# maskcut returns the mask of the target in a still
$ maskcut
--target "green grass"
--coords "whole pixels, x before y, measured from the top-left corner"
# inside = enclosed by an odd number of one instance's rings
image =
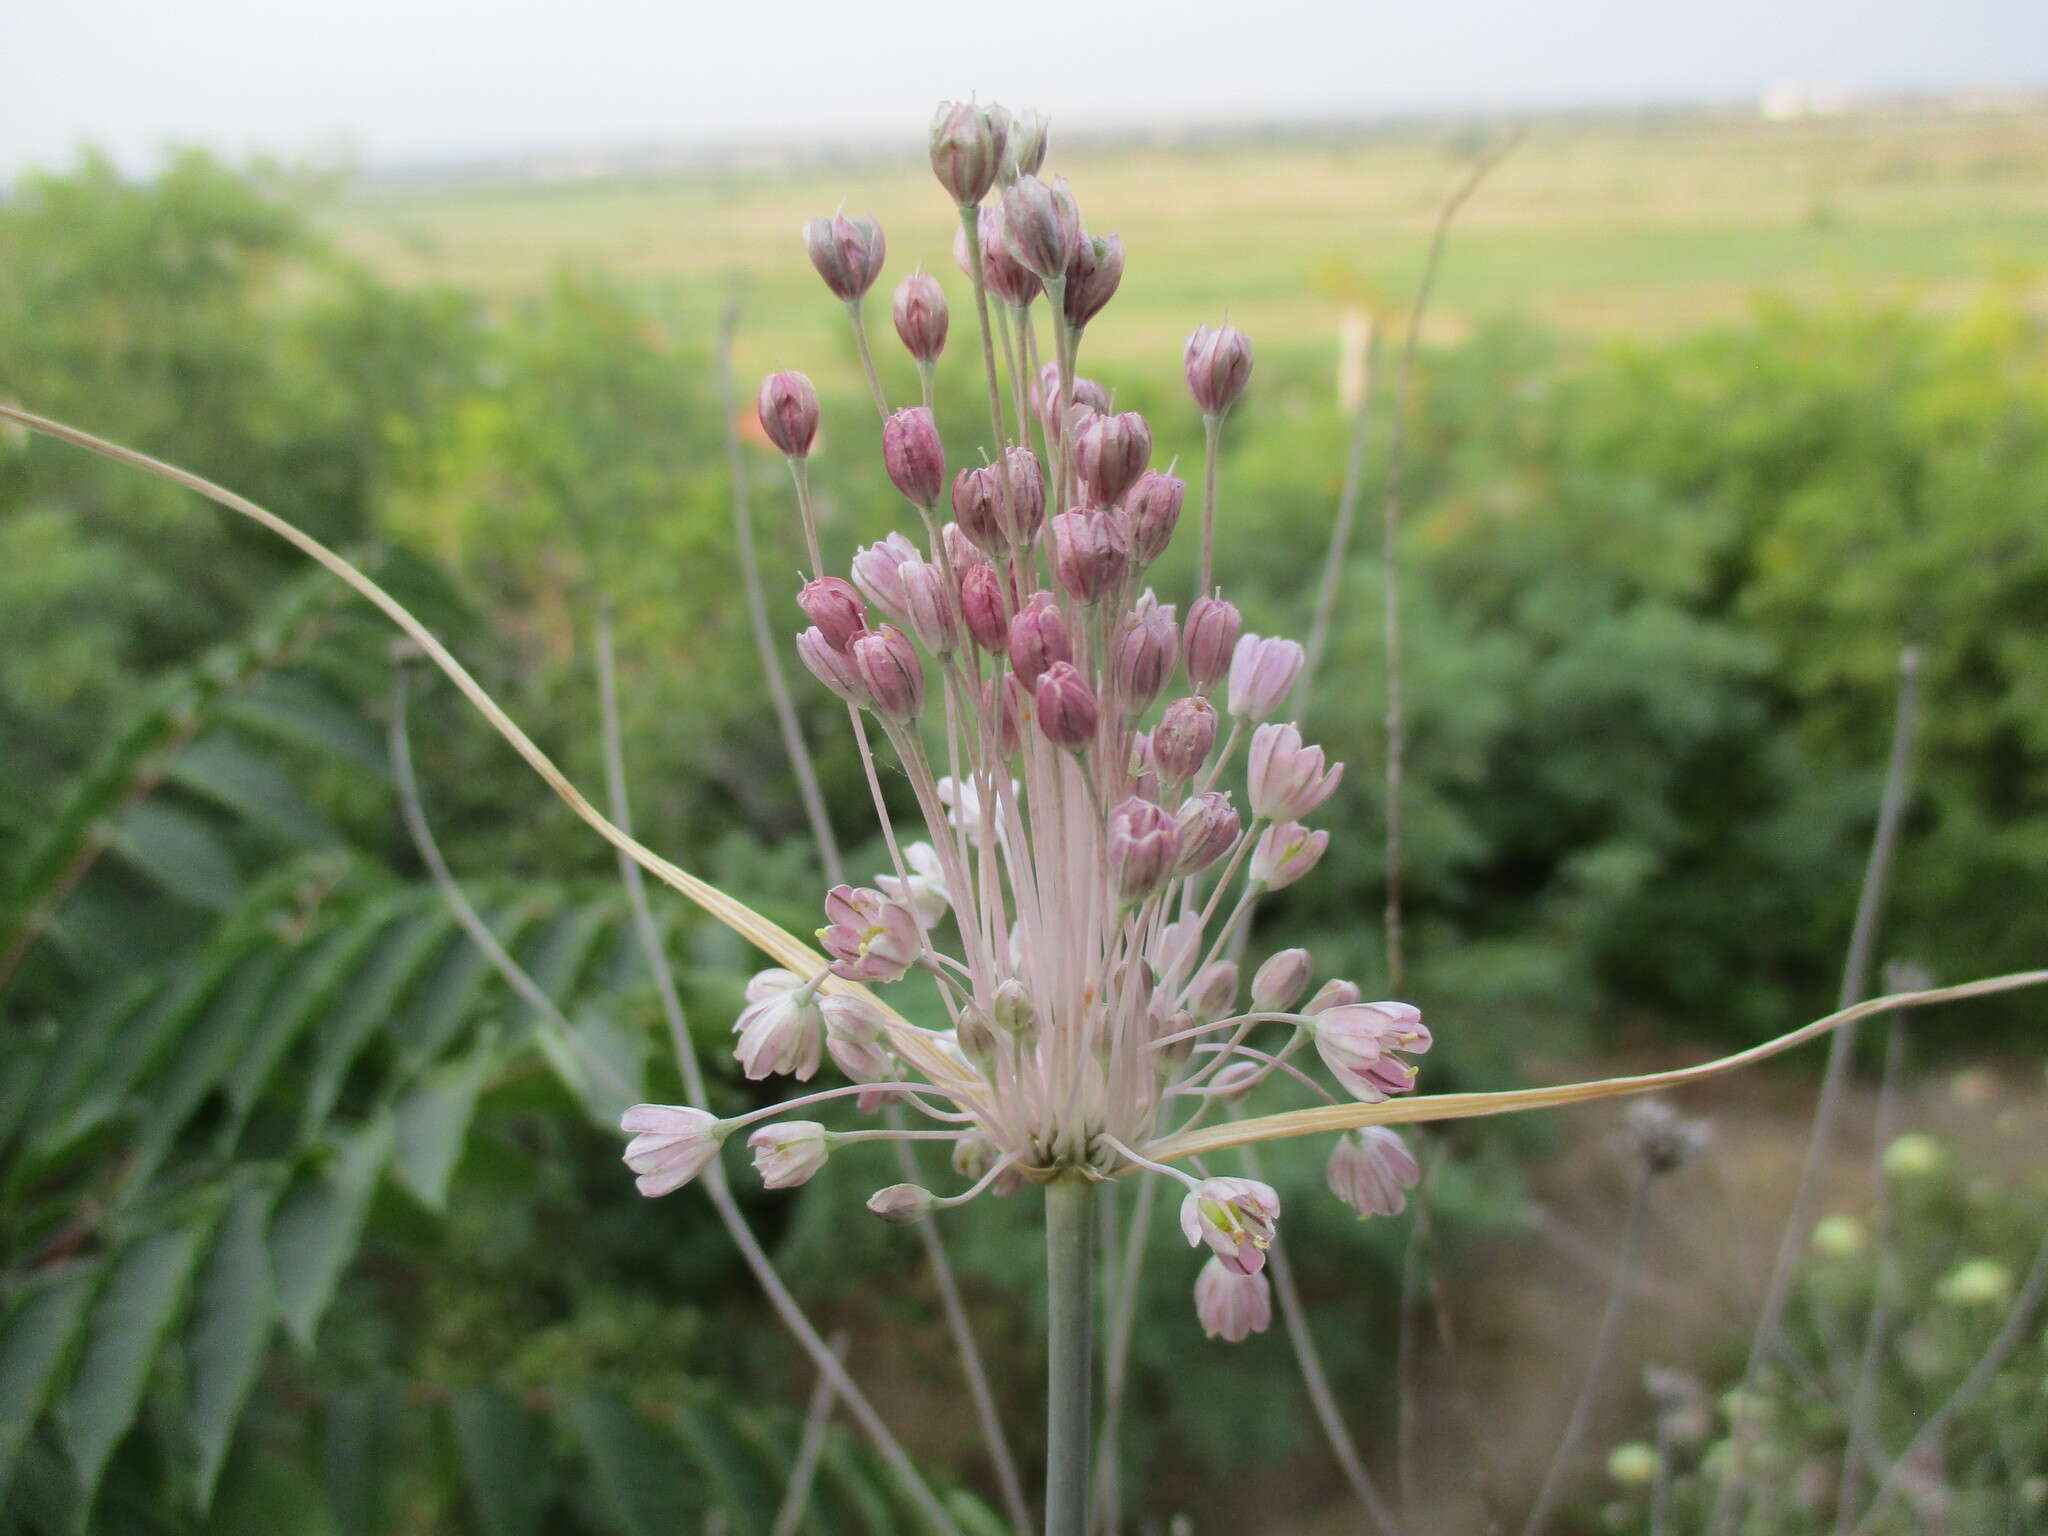
[[[1948,303],[1994,270],[2039,260],[2048,247],[2048,105],[2005,113],[1922,112],[1771,123],[1739,115],[1542,121],[1463,214],[1444,270],[1434,325],[1452,335],[1476,317],[1511,310],[1572,333],[1665,334],[1737,313],[1760,291],[1812,299],[1845,290]],[[707,335],[726,296],[743,283],[749,308],[738,360],[742,377],[765,367],[822,364],[839,316],[805,262],[797,233],[804,218],[839,206],[880,217],[891,240],[885,290],[916,261],[942,275],[962,319],[969,301],[950,254],[953,215],[912,150],[921,126],[908,124],[904,159],[795,170],[721,171],[644,180],[358,195],[337,213],[343,243],[399,279],[447,278],[504,298],[534,288],[562,263],[598,268],[649,289],[681,337]],[[1331,348],[1345,309],[1396,310],[1412,288],[1437,205],[1462,173],[1473,135],[1420,131],[1179,147],[1082,145],[1050,165],[1070,176],[1090,226],[1123,234],[1130,258],[1123,293],[1089,346],[1095,361],[1159,369],[1195,323],[1228,313],[1264,347],[1292,353]]]

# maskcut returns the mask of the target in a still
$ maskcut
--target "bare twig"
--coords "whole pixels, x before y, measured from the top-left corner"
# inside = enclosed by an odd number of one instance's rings
[[[1306,716],[1326,646],[1364,482],[1369,445],[1377,330],[1368,316],[1365,325],[1363,368],[1356,407],[1353,413],[1346,470],[1324,560],[1309,634],[1303,671],[1295,692],[1298,710]]]
[[[1434,1205],[1427,1205],[1418,1211],[1418,1238],[1423,1250],[1424,1276],[1451,1398],[1469,1447],[1472,1484],[1480,1504],[1486,1536],[1494,1536],[1504,1529],[1496,1490],[1499,1482],[1482,1434],[1479,1415],[1457,1367],[1457,1348],[1445,1277],[1445,1268],[1438,1251]]]
[[[810,1491],[822,1452],[836,1394],[830,1378],[820,1373],[808,1405],[798,1448],[771,1531],[771,1536],[797,1536],[809,1507]],[[834,1357],[844,1362],[850,1335],[839,1330],[827,1341]]]
[[[1422,1258],[1421,1230],[1425,1205],[1432,1194],[1427,1172],[1411,1201],[1410,1228],[1404,1250],[1398,1298],[1395,1380],[1396,1412],[1396,1479],[1403,1521],[1413,1521],[1418,1515],[1415,1462],[1416,1442],[1419,1435],[1419,1410],[1415,1377],[1417,1344],[1414,1318]]]
[[[1916,719],[1920,657],[1910,646],[1902,652],[1894,727],[1877,819],[1841,980],[1838,1008],[1846,1009],[1865,995],[1891,867],[1909,797],[1912,747]],[[1833,1035],[1809,1133],[1800,1178],[1779,1241],[1740,1386],[1745,1395],[1752,1393],[1764,1362],[1775,1347],[1819,1191],[1821,1167],[1828,1153],[1853,1058],[1855,1031],[1853,1020]],[[1732,1431],[1730,1472],[1717,1489],[1708,1530],[1715,1536],[1730,1530],[1745,1496],[1744,1453],[1753,1432],[1749,1417],[1739,1418]]]
[[[1281,1243],[1276,1239],[1266,1253],[1273,1287],[1280,1304],[1283,1320],[1313,1409],[1338,1464],[1371,1524],[1386,1536],[1399,1536],[1399,1527],[1392,1512],[1367,1471],[1329,1383],[1310,1329],[1288,1257]],[[1245,1147],[1241,1154],[1246,1175],[1257,1180],[1263,1174],[1255,1148]]]
[[[1580,1442],[1611,1357],[1618,1328],[1630,1297],[1632,1278],[1640,1262],[1643,1232],[1655,1173],[1647,1165],[1640,1172],[1623,1233],[1620,1263],[1608,1294],[1581,1385],[1566,1422],[1566,1426],[1521,1536],[1542,1536]]]
[[[1867,1323],[1848,1409],[1848,1427],[1838,1483],[1836,1536],[1847,1536],[1861,1479],[1863,1442],[1871,1436],[1869,1421],[1874,1406],[1877,1379],[1899,1284],[1898,1262],[1893,1249],[1893,1207],[1883,1165],[1883,1151],[1893,1135],[1897,1092],[1903,1076],[1905,1045],[1904,1023],[1895,1017],[1889,1022],[1885,1060],[1872,1141],[1873,1230],[1876,1270],[1876,1291]]]
[[[1449,228],[1459,210],[1491,172],[1521,143],[1526,131],[1519,129],[1477,162],[1439,210],[1414,303],[1410,310],[1398,367],[1386,453],[1382,529],[1383,611],[1386,678],[1385,938],[1390,992],[1400,994],[1404,975],[1402,885],[1402,802],[1405,744],[1398,547],[1406,424],[1413,370],[1423,319],[1434,287]]]

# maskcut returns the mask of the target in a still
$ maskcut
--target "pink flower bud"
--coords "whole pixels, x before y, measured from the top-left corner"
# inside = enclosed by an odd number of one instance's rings
[[[992,554],[1001,554],[1006,543],[999,513],[1000,499],[997,472],[993,467],[983,466],[961,470],[954,478],[951,494],[951,505],[961,531],[978,547]]]
[[[1228,1016],[1234,1011],[1239,985],[1239,967],[1229,960],[1218,960],[1205,967],[1195,978],[1188,992],[1186,1006],[1199,1022],[1208,1022]]]
[[[1232,652],[1229,673],[1229,713],[1256,722],[1267,720],[1284,702],[1302,668],[1305,654],[1298,642],[1278,637],[1262,638],[1250,633],[1240,637]]]
[[[909,638],[893,626],[883,625],[879,629],[865,631],[851,642],[848,649],[861,682],[867,692],[870,707],[884,719],[901,722],[913,719],[922,711],[924,696],[923,666]]]
[[[749,1080],[759,1080],[771,1075],[792,1074],[800,1080],[809,1080],[821,1061],[824,1019],[815,996],[794,973],[777,968],[758,973],[747,986],[749,1006],[741,1012],[733,1028],[738,1040],[734,1053]]]
[[[861,594],[889,620],[900,623],[906,622],[906,599],[899,573],[904,562],[920,558],[918,548],[900,532],[893,531],[874,544],[857,550],[851,564],[852,581]]]
[[[1180,1212],[1182,1230],[1190,1246],[1207,1244],[1224,1268],[1234,1275],[1256,1275],[1264,1266],[1280,1212],[1280,1199],[1271,1186],[1255,1180],[1228,1177],[1203,1179],[1184,1199]]]
[[[1065,589],[1082,602],[1094,602],[1110,595],[1120,583],[1130,563],[1124,535],[1114,513],[1098,508],[1075,508],[1052,519],[1055,573]]]
[[[1181,784],[1192,780],[1208,759],[1216,738],[1218,716],[1212,704],[1199,696],[1188,696],[1177,700],[1167,706],[1152,736],[1152,756],[1162,776],[1170,783]]]
[[[1360,1001],[1363,993],[1354,982],[1334,978],[1325,982],[1299,1011],[1307,1015],[1314,1015]]]
[[[1010,622],[1008,641],[1009,656],[1016,675],[1027,688],[1035,688],[1046,670],[1055,663],[1071,662],[1073,653],[1064,619],[1051,593],[1041,591],[1034,594]]]
[[[1033,176],[1023,175],[1004,192],[1002,200],[1004,237],[1014,258],[1044,282],[1062,280],[1081,240],[1080,214],[1063,176],[1049,186]]]
[[[949,521],[941,528],[940,539],[947,560],[951,562],[956,574],[963,574],[966,570],[991,563],[988,555],[974,544],[960,528],[957,522]]]
[[[1179,838],[1179,855],[1175,874],[1190,875],[1208,867],[1227,854],[1236,843],[1241,831],[1240,819],[1227,794],[1210,791],[1192,797],[1181,805],[1176,815]]]
[[[793,1121],[764,1126],[748,1137],[755,1168],[761,1177],[765,1188],[774,1189],[793,1187],[805,1183],[824,1167],[829,1149],[828,1132],[822,1124],[809,1121]]]
[[[1196,689],[1205,691],[1212,687],[1228,672],[1241,629],[1241,618],[1235,605],[1221,598],[1205,595],[1193,601],[1184,629],[1184,651],[1188,675]],[[856,582],[860,576],[856,567]]]
[[[1055,361],[1042,364],[1038,379],[1031,391],[1031,403],[1049,437],[1063,440],[1059,416],[1060,384],[1059,364]],[[1107,412],[1109,405],[1108,394],[1096,380],[1077,375],[1072,382],[1071,405],[1087,407],[1090,411]]]
[[[857,593],[851,584],[842,578],[827,576],[812,579],[804,584],[797,597],[798,605],[834,649],[843,649],[855,634],[867,627],[867,616]]]
[[[1014,545],[1023,546],[1036,537],[1044,520],[1045,502],[1045,476],[1036,454],[1027,447],[1013,446],[1005,451],[1005,470],[1008,480],[1009,503],[1006,509],[999,502],[998,513],[1005,518],[1003,531]]]
[[[813,218],[805,228],[805,243],[812,263],[834,295],[848,303],[860,300],[874,284],[884,262],[887,247],[881,228],[874,220],[838,216]]]
[[[1043,734],[1057,745],[1080,749],[1093,741],[1098,721],[1098,706],[1094,695],[1080,672],[1068,662],[1055,662],[1045,670],[1034,690],[1037,721]]]
[[[958,646],[960,626],[953,597],[940,564],[920,560],[905,561],[897,570],[905,595],[905,614],[908,627],[917,640],[936,656],[949,656]]]
[[[851,656],[846,649],[834,646],[819,627],[814,625],[798,635],[796,643],[797,652],[807,669],[841,699],[860,707],[869,706],[871,700]]]
[[[1177,832],[1174,818],[1159,806],[1133,797],[1112,810],[1108,825],[1107,859],[1118,896],[1133,903],[1161,888],[1171,876],[1177,849]]]
[[[1357,1003],[1332,1008],[1315,1016],[1313,1032],[1316,1049],[1330,1071],[1353,1097],[1372,1104],[1412,1088],[1418,1071],[1396,1052],[1426,1053],[1433,1043],[1430,1033],[1422,1024],[1419,1010],[1400,1002]]]
[[[1047,119],[1035,109],[1025,109],[1016,115],[1010,126],[1008,149],[1012,176],[1036,176],[1043,163],[1049,143],[1049,125]]]
[[[620,1128],[632,1138],[625,1149],[624,1160],[636,1175],[636,1185],[642,1196],[659,1197],[688,1184],[714,1158],[728,1131],[722,1122],[704,1110],[688,1106],[639,1104],[624,1111]]]
[[[1252,982],[1251,1005],[1254,1012],[1285,1012],[1306,992],[1312,969],[1312,958],[1306,948],[1291,948],[1276,953],[1261,965]]]
[[[1182,509],[1187,487],[1180,477],[1148,469],[1134,483],[1123,498],[1123,509],[1134,561],[1142,568],[1154,562],[1168,547]]]
[[[1030,303],[1042,291],[1039,278],[1013,256],[1008,243],[1000,204],[989,204],[977,214],[977,231],[982,264],[982,277],[990,294],[1009,307],[1020,308]],[[955,234],[954,251],[956,263],[971,280],[974,275],[973,257],[964,228]]]
[[[1113,647],[1115,673],[1126,711],[1133,715],[1142,713],[1160,693],[1173,672],[1179,650],[1174,607],[1158,604],[1148,590],[1123,620]]]
[[[1131,489],[1145,469],[1152,451],[1150,430],[1142,415],[1133,411],[1115,414],[1093,412],[1079,427],[1075,440],[1075,463],[1088,499],[1102,506],[1113,506]]]
[[[1184,371],[1191,393],[1204,416],[1219,416],[1227,412],[1243,393],[1253,366],[1252,346],[1242,331],[1227,325],[1218,328],[1198,327],[1187,342],[1184,357]]]
[[[801,458],[807,457],[814,443],[819,423],[819,406],[814,388],[806,376],[799,372],[785,371],[770,374],[763,381],[757,399],[757,414],[761,427],[771,443],[787,456]]]
[[[939,357],[946,343],[949,326],[949,313],[943,290],[935,278],[919,269],[904,278],[895,291],[892,309],[892,318],[898,335],[909,354],[921,363],[931,363]]]
[[[1250,878],[1268,890],[1281,889],[1306,875],[1319,861],[1328,845],[1329,833],[1322,830],[1312,831],[1298,823],[1288,822],[1269,827],[1260,837],[1253,850],[1250,863]]]
[[[929,142],[930,159],[935,176],[957,204],[964,207],[978,203],[992,186],[1007,154],[1007,114],[972,103],[945,102],[938,107],[930,129]]]
[[[991,653],[1001,654],[1007,647],[1009,631],[1001,579],[993,567],[984,563],[969,568],[960,581],[960,607],[967,632],[977,646]]]
[[[1196,1314],[1206,1337],[1236,1344],[1254,1333],[1264,1333],[1270,1326],[1272,1315],[1270,1281],[1261,1273],[1239,1273],[1227,1267],[1221,1259],[1212,1256],[1200,1270],[1194,1291]]]
[[[1118,236],[1094,237],[1083,232],[1067,265],[1064,310],[1067,323],[1077,330],[1086,326],[1112,299],[1120,284],[1125,264],[1123,244]]]
[[[936,1198],[927,1190],[914,1184],[902,1183],[887,1187],[873,1195],[866,1203],[869,1210],[884,1221],[899,1225],[915,1224],[929,1216],[936,1207]]]
[[[1333,1194],[1362,1217],[1398,1215],[1406,1206],[1406,1191],[1417,1186],[1421,1176],[1419,1165],[1398,1134],[1386,1127],[1373,1126],[1351,1130],[1341,1137],[1326,1164],[1326,1181]]]
[[[1327,800],[1343,776],[1343,763],[1326,768],[1323,748],[1304,746],[1298,729],[1292,724],[1267,723],[1255,728],[1249,756],[1248,779],[1249,800],[1255,817],[1275,822],[1299,820]]]
[[[898,410],[889,417],[883,428],[883,449],[885,469],[893,485],[912,503],[927,510],[936,506],[945,488],[944,454],[931,411],[921,405]]]
[[[888,1049],[885,1021],[876,1006],[865,997],[842,993],[824,993],[818,998],[824,1018],[826,1050],[849,1081],[861,1084],[887,1080],[891,1073],[893,1060]]]
[[[828,969],[845,979],[867,982],[885,982],[899,979],[915,964],[922,949],[921,932],[913,912],[902,903],[891,900],[875,889],[838,885],[828,892],[824,906],[828,925],[817,931],[820,944],[833,958]]]

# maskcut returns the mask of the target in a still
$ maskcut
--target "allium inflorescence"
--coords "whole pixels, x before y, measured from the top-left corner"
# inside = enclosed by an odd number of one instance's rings
[[[1308,951],[1286,947],[1257,969],[1244,1010],[1236,955],[1259,897],[1303,878],[1322,857],[1330,833],[1308,826],[1344,773],[1283,714],[1305,659],[1294,640],[1250,633],[1220,589],[1196,590],[1183,616],[1147,579],[1178,530],[1188,486],[1155,459],[1153,429],[1076,369],[1081,341],[1122,280],[1122,242],[1088,233],[1065,179],[1039,180],[1046,128],[1036,115],[948,103],[933,122],[932,166],[963,214],[955,259],[975,285],[990,395],[949,410],[930,395],[949,327],[943,291],[920,269],[895,292],[894,327],[918,367],[924,402],[891,411],[878,386],[880,466],[913,519],[858,549],[842,573],[826,570],[809,495],[807,458],[817,430],[816,394],[800,374],[771,375],[758,396],[764,433],[790,459],[809,562],[796,654],[848,710],[869,766],[892,757],[915,793],[923,836],[904,840],[876,796],[892,867],[867,886],[836,885],[825,897],[821,972],[764,971],[750,984],[735,1051],[747,1076],[812,1076],[827,1053],[855,1085],[793,1100],[791,1109],[843,1094],[914,1108],[940,1123],[968,1189],[947,1199],[910,1184],[881,1190],[869,1208],[895,1222],[1035,1181],[1159,1174],[1184,1183],[1183,1233],[1213,1254],[1196,1290],[1204,1328],[1233,1341],[1266,1326],[1270,1311],[1262,1270],[1281,1207],[1273,1188],[1252,1178],[1196,1177],[1147,1153],[1272,1076],[1333,1099],[1296,1061],[1310,1045],[1342,1092],[1369,1103],[1408,1089],[1431,1038],[1412,1005],[1364,1001],[1351,982],[1315,980]],[[1209,436],[1200,531],[1203,573],[1212,569],[1216,432],[1251,378],[1252,347],[1234,327],[1199,327],[1187,343],[1183,369]],[[738,1124],[677,1107],[639,1106],[627,1116],[643,1190],[662,1194],[690,1177]],[[1397,1212],[1419,1172],[1395,1132],[1346,1135],[1330,1159],[1329,1186],[1361,1215]],[[808,226],[806,246],[828,288],[851,308],[869,374],[859,307],[880,273],[886,242],[873,221],[837,216]],[[835,1143],[897,1132],[834,1133],[801,1119],[754,1130],[748,1144],[771,1187],[803,1182]],[[937,988],[952,1028],[916,1031],[860,989],[915,978]],[[950,476],[940,432],[972,421],[999,438]]]

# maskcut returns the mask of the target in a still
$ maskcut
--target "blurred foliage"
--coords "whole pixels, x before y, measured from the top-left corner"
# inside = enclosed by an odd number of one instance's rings
[[[702,1202],[638,1203],[578,1076],[447,925],[397,829],[382,753],[389,631],[289,552],[168,487],[51,444],[0,436],[0,942],[10,947],[0,1118],[0,1395],[12,1517],[35,1530],[75,1526],[102,1476],[97,1529],[200,1529],[200,1492],[219,1479],[211,1530],[647,1529],[621,1454],[717,1481],[706,1447],[737,1436],[756,1479],[781,1462],[808,1373],[768,1324]],[[1574,1018],[1746,1040],[1826,1007],[1873,816],[1901,645],[1928,656],[1923,768],[1887,940],[1952,979],[2039,957],[2048,921],[2026,878],[2046,851],[2048,366],[2023,293],[1993,285],[1964,313],[1761,305],[1749,322],[1658,345],[1570,345],[1507,321],[1421,360],[1405,481],[1414,986],[1438,1027],[1433,1086],[1498,1086],[1587,1041]],[[97,161],[28,182],[0,210],[0,394],[218,478],[356,553],[430,622],[581,784],[600,778],[587,639],[600,604],[615,614],[628,760],[642,834],[800,931],[819,890],[736,588],[722,423],[703,336],[675,334],[646,297],[586,272],[496,309],[449,288],[392,288],[336,254],[309,221],[319,184],[186,154],[140,183]],[[652,995],[622,942],[608,856],[452,698],[419,701],[419,769],[450,859],[573,1019],[637,1071],[657,1049]],[[1315,1443],[1278,1334],[1233,1351],[1200,1342],[1166,1200],[1139,1307],[1125,1487],[1177,1508],[1229,1470]],[[1254,630],[1301,630],[1324,545],[1347,439],[1313,358],[1271,355],[1226,434],[1218,557]],[[1315,880],[1268,904],[1262,924],[1371,988],[1380,966],[1378,489],[1370,487],[1314,712],[1315,732],[1353,765],[1329,817],[1340,835]],[[902,1266],[909,1246],[855,1210],[876,1170],[836,1163],[811,1188],[758,1209],[805,1299],[858,1334],[916,1423],[913,1448],[969,1481],[980,1469],[925,1282],[850,1289],[850,1265]],[[1383,1379],[1403,1223],[1356,1223],[1320,1194],[1313,1156],[1275,1155],[1298,1270],[1341,1387]],[[960,1211],[956,1251],[999,1378],[1036,1375],[1037,1225],[1023,1200]],[[828,421],[813,475],[832,562],[901,519],[872,455],[873,417],[849,353],[816,360]],[[1517,1127],[1452,1131],[1439,1194],[1445,1245],[1518,1220]],[[856,872],[883,867],[840,712],[787,658]],[[750,958],[732,937],[690,923],[671,935],[713,1060]],[[286,1288],[280,1214],[347,1179],[346,1225],[311,1285]],[[799,562],[784,466],[745,449],[768,588],[778,602]],[[1157,376],[1104,381],[1151,418],[1161,457],[1195,462],[1200,428],[1164,358]],[[471,1497],[486,1449],[530,1473],[504,1509]],[[131,1319],[119,1361],[81,1345],[96,1307]],[[256,1310],[206,1301],[269,1271],[276,1294]],[[953,462],[973,460],[975,411],[944,415]],[[1169,598],[1193,579],[1185,547],[1157,572]],[[964,329],[943,376],[972,389]]]
[[[1819,1221],[1788,1312],[1785,1350],[1747,1399],[1741,1392],[1740,1341],[1731,1341],[1734,1363],[1717,1385],[1664,1376],[1655,1430],[1609,1455],[1610,1498],[1590,1514],[1585,1529],[1643,1530],[1662,1480],[1668,1529],[1703,1529],[1716,1489],[1737,1465],[1736,1433],[1741,1420],[1751,1509],[1740,1529],[1755,1536],[1809,1536],[1852,1528],[1882,1536],[1929,1529],[1967,1532],[2035,1529],[2048,1506],[2048,1341],[2037,1304],[2048,1273],[2048,1189],[2037,1176],[2021,1186],[1964,1173],[1945,1144],[1917,1132],[1894,1140],[1886,1155],[1887,1209],[1870,1219],[1839,1211]],[[1867,1409],[1861,1420],[1861,1467],[1845,1519],[1838,1523],[1842,1464],[1858,1380],[1867,1381]],[[1916,1437],[1938,1412],[1947,1428],[1924,1445]],[[1871,1514],[1880,1478],[1894,1474],[1881,1509]],[[1885,1324],[1872,1349],[1871,1317],[1881,1314]],[[2036,1305],[2028,1317],[2022,1299],[2031,1287]]]

